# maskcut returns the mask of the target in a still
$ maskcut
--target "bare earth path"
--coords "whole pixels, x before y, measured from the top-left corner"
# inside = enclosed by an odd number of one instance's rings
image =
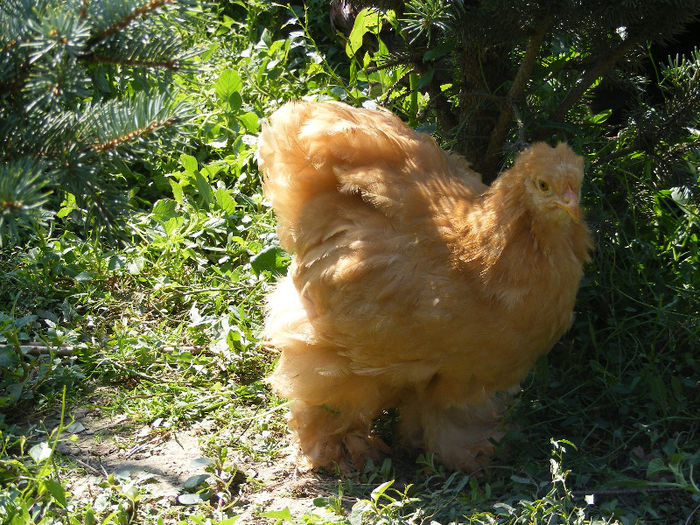
[[[213,480],[206,467],[214,462],[204,454],[202,444],[206,439],[209,425],[205,422],[183,431],[166,431],[153,426],[134,425],[126,416],[107,417],[97,408],[77,408],[70,413],[66,423],[73,422],[62,435],[58,448],[64,458],[74,465],[64,476],[73,498],[83,503],[88,503],[98,510],[107,503],[110,491],[117,487],[139,494],[140,512],[161,516],[171,510],[174,522],[182,518],[182,510],[196,512],[196,482]],[[263,512],[288,510],[294,516],[301,516],[307,513],[322,516],[330,521],[338,518],[325,509],[314,506],[314,498],[336,495],[333,477],[297,471],[289,447],[274,460],[252,461],[242,454],[226,460],[239,471],[230,485],[231,490],[237,491],[237,501],[231,511],[238,516],[237,524],[273,524],[276,520],[260,517]],[[44,422],[49,429],[54,422],[48,420]],[[161,507],[149,513],[148,506]]]

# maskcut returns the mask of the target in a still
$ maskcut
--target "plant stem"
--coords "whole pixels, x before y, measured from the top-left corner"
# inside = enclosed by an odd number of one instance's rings
[[[502,105],[498,119],[491,133],[482,169],[488,174],[494,172],[499,162],[499,155],[502,150],[506,134],[512,121],[514,103],[521,99],[536,62],[536,59],[545,36],[551,25],[552,19],[551,15],[544,18],[539,24],[529,42],[525,54],[511,86]]]

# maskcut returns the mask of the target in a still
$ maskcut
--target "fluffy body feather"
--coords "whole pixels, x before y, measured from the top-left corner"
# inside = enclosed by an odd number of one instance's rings
[[[591,245],[588,229],[578,218],[579,191],[584,162],[565,145],[534,144],[488,188],[460,157],[444,153],[430,136],[412,130],[389,112],[353,108],[340,103],[289,103],[274,113],[260,135],[259,158],[266,194],[278,215],[280,243],[294,255],[289,273],[269,297],[265,335],[270,345],[281,350],[280,362],[269,380],[277,393],[292,400],[290,422],[304,455],[315,467],[362,462],[383,447],[370,433],[371,421],[385,408],[399,408],[399,432],[405,444],[434,453],[447,467],[469,470],[481,465],[491,451],[506,396],[499,394],[515,390],[538,356],[547,352],[568,328],[584,263]]]

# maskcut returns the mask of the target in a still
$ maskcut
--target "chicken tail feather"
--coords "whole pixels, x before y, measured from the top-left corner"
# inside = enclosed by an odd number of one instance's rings
[[[419,155],[427,165],[445,170],[447,164],[456,171],[463,171],[463,165],[445,155],[431,138],[410,128],[389,112],[355,108],[336,102],[321,103],[291,102],[278,109],[263,126],[259,144],[259,164],[264,174],[264,190],[277,214],[280,240],[286,250],[295,251],[295,226],[311,201],[328,191],[359,195],[367,204],[390,216],[395,214],[412,199],[422,198],[422,191],[410,176],[412,172],[408,163]]]

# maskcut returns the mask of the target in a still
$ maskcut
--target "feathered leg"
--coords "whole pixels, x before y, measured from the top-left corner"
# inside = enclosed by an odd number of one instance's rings
[[[275,371],[269,379],[275,391],[280,395],[291,399],[289,427],[297,438],[301,451],[313,467],[329,467],[337,464],[343,469],[354,467],[361,468],[368,457],[377,457],[384,446],[380,440],[370,435],[370,427],[373,419],[380,410],[382,397],[375,383],[363,377],[348,373],[338,374],[343,364],[342,359],[313,347],[283,349],[282,357]]]
[[[440,463],[451,469],[467,471],[473,471],[486,465],[495,448],[494,444],[504,435],[499,428],[507,395],[480,396],[467,402],[451,402],[439,397],[434,397],[427,391],[408,399],[404,399],[400,408],[399,433],[404,443],[413,448],[422,448],[428,453],[434,453]]]
[[[337,463],[341,468],[362,467],[367,457],[376,457],[385,444],[370,435],[371,422],[383,407],[384,394],[374,378],[357,375],[351,372],[349,359],[339,354],[338,349],[315,338],[311,324],[290,279],[282,281],[270,299],[265,336],[271,345],[281,350],[281,357],[275,370],[268,380],[277,394],[291,400],[289,426],[297,438],[301,451],[313,467],[330,467]]]

